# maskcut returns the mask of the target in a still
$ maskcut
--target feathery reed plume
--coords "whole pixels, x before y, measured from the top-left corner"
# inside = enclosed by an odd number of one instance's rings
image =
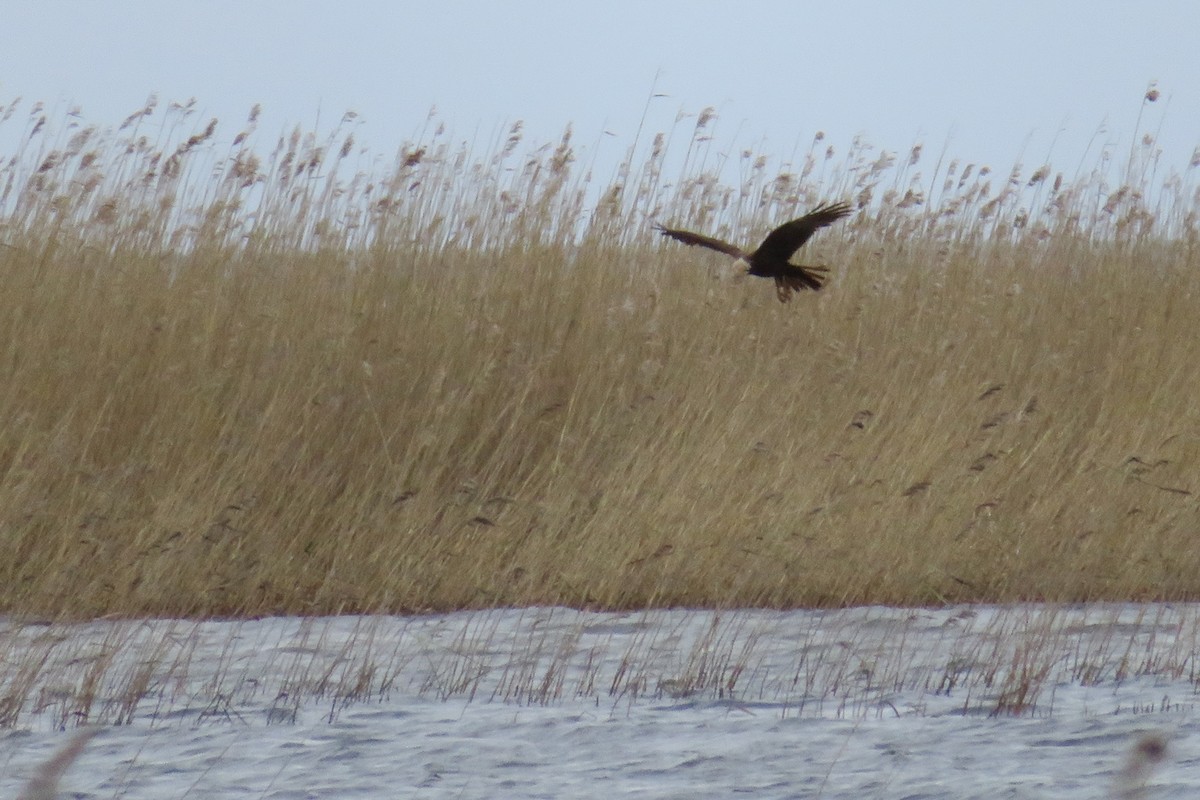
[[[1113,795],[1120,800],[1139,800],[1146,796],[1146,785],[1153,772],[1166,760],[1168,739],[1163,733],[1151,732],[1140,735],[1133,745],[1121,770],[1117,775]]]

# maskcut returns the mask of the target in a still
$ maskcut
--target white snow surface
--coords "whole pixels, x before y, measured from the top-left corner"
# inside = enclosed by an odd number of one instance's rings
[[[679,610],[601,614],[552,607],[406,617],[275,618],[249,621],[117,621],[45,625],[0,620],[0,798],[14,797],[81,723],[103,727],[60,781],[61,796],[79,798],[810,798],[921,798],[1194,797],[1200,787],[1200,755],[1195,744],[1199,605],[961,606],[933,609],[860,608],[834,611]],[[1117,786],[1132,746],[1149,732],[1167,738],[1166,756],[1141,789]]]

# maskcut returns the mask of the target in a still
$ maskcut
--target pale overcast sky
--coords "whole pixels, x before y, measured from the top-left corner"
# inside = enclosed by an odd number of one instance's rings
[[[651,94],[648,133],[669,129],[680,111],[718,110],[717,139],[785,159],[821,129],[831,144],[845,148],[858,133],[879,147],[904,152],[914,143],[1004,170],[1021,158],[1030,169],[1047,160],[1068,173],[1095,163],[1085,150],[1106,143],[1129,148],[1148,83],[1156,80],[1162,98],[1145,109],[1140,132],[1157,132],[1165,166],[1184,169],[1200,139],[1200,4],[1191,0],[934,0],[818,2],[671,0],[409,2],[285,0],[94,0],[0,0],[0,104],[19,96],[63,110],[78,104],[87,122],[116,125],[156,91],[164,103],[197,97],[202,118],[219,117],[221,134],[232,139],[253,103],[264,105],[263,132],[278,132],[290,124],[333,126],[347,109],[361,114],[357,139],[385,155],[419,133],[432,105],[457,139],[493,141],[503,126],[522,119],[531,140],[550,141],[572,123],[579,144],[603,161],[619,156],[633,139]]]

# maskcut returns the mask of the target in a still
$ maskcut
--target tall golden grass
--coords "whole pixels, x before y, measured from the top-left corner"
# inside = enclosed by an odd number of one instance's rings
[[[579,167],[570,131],[550,146],[527,145],[518,124],[494,146],[462,145],[434,127],[385,164],[354,144],[352,118],[328,135],[297,131],[257,150],[256,111],[230,145],[188,105],[159,109],[154,100],[113,131],[50,119],[36,105],[0,171],[0,479],[0,613],[40,616],[318,614],[556,604],[610,609],[650,606],[825,606],[1021,600],[1174,599],[1200,597],[1200,549],[1194,546],[1200,486],[1200,369],[1196,165],[1169,171],[1146,137],[1113,179],[1108,152],[1078,175],[1046,165],[1004,173],[911,151],[900,158],[857,141],[843,154],[817,136],[801,164],[713,151],[707,110],[682,146],[675,130],[635,148],[610,180]],[[856,216],[817,235],[805,254],[832,266],[828,289],[780,306],[768,281],[730,281],[721,257],[655,239],[651,219],[750,241],[822,200],[852,200]],[[3,125],[22,125],[10,103]]]

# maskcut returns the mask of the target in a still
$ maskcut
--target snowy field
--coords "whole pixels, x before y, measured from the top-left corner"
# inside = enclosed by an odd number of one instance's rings
[[[538,608],[409,617],[282,618],[231,622],[133,621],[61,625],[0,623],[0,795],[13,798],[81,721],[102,728],[61,780],[62,796],[81,798],[536,798],[1194,797],[1200,786],[1200,754],[1195,743],[1199,605],[1088,605],[810,611],[664,611],[612,614]],[[1131,748],[1148,734],[1164,737],[1168,748],[1143,791],[1121,783]]]

